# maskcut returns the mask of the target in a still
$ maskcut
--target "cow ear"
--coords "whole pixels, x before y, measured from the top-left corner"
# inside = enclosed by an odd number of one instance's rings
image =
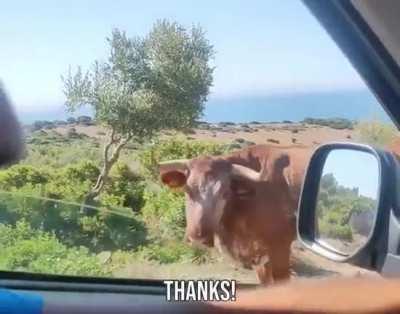
[[[290,165],[290,158],[288,154],[284,152],[280,152],[272,155],[268,157],[266,164],[267,180],[270,181],[276,181],[285,180],[284,171],[284,169]]]
[[[172,188],[177,188],[181,187],[185,185],[188,173],[189,172],[188,167],[188,160],[173,160],[171,161],[161,162],[159,165],[159,171],[162,183]]]
[[[186,173],[183,172],[178,170],[172,170],[161,174],[161,182],[171,188],[179,188],[185,185],[186,184],[186,180],[187,178]]]

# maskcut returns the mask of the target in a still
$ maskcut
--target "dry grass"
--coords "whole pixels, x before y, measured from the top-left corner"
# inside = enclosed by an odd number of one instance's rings
[[[203,130],[197,129],[193,133],[187,136],[194,140],[203,140],[222,143],[230,143],[239,137],[257,144],[267,144],[269,139],[279,141],[279,145],[292,145],[295,138],[295,144],[301,144],[309,146],[313,146],[330,141],[351,141],[354,136],[354,131],[350,130],[340,130],[319,126],[305,126],[298,124],[262,124],[264,125],[251,126],[252,132],[244,132],[239,127],[237,131],[235,127],[230,128],[226,131]],[[106,130],[100,126],[73,126],[78,133],[83,133],[90,137],[103,141]],[[54,130],[64,136],[70,127],[59,127]]]

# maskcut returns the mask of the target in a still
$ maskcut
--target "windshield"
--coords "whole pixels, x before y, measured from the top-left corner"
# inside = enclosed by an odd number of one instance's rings
[[[303,250],[293,238],[290,221],[279,222],[281,228],[273,234],[269,216],[254,216],[251,211],[257,207],[266,211],[295,210],[293,195],[277,196],[283,190],[272,183],[260,199],[256,188],[247,181],[228,176],[229,171],[252,179],[256,176],[222,157],[217,164],[204,156],[227,156],[260,144],[272,146],[277,150],[290,148],[310,151],[320,144],[332,141],[352,141],[388,148],[399,136],[386,114],[347,60],[300,1],[253,1],[249,4],[242,1],[151,1],[141,2],[123,1],[4,2],[0,11],[2,47],[0,51],[0,80],[13,104],[24,131],[26,148],[24,156],[18,163],[0,169],[0,270],[84,276],[153,279],[235,279],[242,283],[255,283],[259,281],[258,265],[279,248],[276,244],[284,238],[291,250],[294,273],[301,277],[347,274],[358,270],[353,266],[331,263]],[[330,226],[329,236],[334,239],[353,236],[346,226]],[[241,217],[230,214],[238,207]]]

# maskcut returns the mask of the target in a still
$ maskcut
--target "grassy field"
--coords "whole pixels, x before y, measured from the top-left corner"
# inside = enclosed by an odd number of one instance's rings
[[[106,132],[101,126],[76,124],[48,125],[39,129],[26,128],[27,140],[26,155],[20,164],[0,171],[0,190],[4,193],[0,199],[0,248],[3,252],[0,261],[0,269],[17,270],[63,274],[134,278],[182,278],[186,279],[207,278],[229,278],[248,283],[256,283],[255,272],[233,264],[215,252],[198,250],[190,247],[182,241],[185,226],[184,201],[182,193],[174,193],[162,187],[157,176],[156,165],[161,160],[193,157],[204,154],[219,154],[255,144],[292,145],[316,146],[321,143],[335,140],[342,141],[357,140],[357,134],[352,126],[339,124],[325,125],[301,123],[257,123],[237,124],[227,123],[211,124],[201,123],[197,128],[184,133],[164,132],[156,141],[142,145],[131,143],[124,149],[119,162],[113,168],[107,186],[95,203],[92,211],[82,210],[81,203],[85,194],[96,180],[101,164],[101,154]],[[301,249],[296,243],[293,250],[293,271],[298,277],[345,275],[352,276],[359,273],[359,268],[329,262]]]

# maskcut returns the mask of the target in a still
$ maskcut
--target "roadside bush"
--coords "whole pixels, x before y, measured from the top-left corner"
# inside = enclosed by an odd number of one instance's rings
[[[124,208],[109,210],[105,208],[97,214],[99,215],[89,217],[84,215],[78,222],[81,229],[80,233],[85,245],[89,247],[93,251],[97,253],[102,251],[119,249],[126,250],[131,250],[147,243],[147,229],[142,219],[137,215],[132,214],[132,212],[127,212]]]
[[[183,193],[172,191],[166,188],[162,188],[159,192],[155,192],[146,190],[144,194],[145,204],[142,210],[142,216],[148,228],[150,236],[156,239],[183,239],[186,222],[185,215],[185,202]]]
[[[56,169],[77,163],[83,160],[89,160],[98,165],[100,164],[100,158],[101,154],[99,150],[95,147],[95,143],[92,143],[86,140],[76,140],[72,142],[59,142],[49,141],[48,145],[44,145],[42,141],[38,144],[32,144],[28,145],[27,156],[22,160],[22,164],[31,165],[37,167],[51,167]]]
[[[147,230],[140,216],[132,214],[132,209],[138,211],[144,204],[143,194],[145,183],[141,177],[131,172],[126,164],[120,163],[113,169],[109,184],[97,205],[99,210],[90,217],[86,217],[79,204],[69,204],[64,201],[80,203],[97,178],[99,170],[95,162],[86,159],[74,164],[59,168],[46,166],[36,167],[28,165],[17,165],[4,170],[0,171],[0,190],[11,193],[1,193],[0,204],[0,221],[5,223],[14,225],[19,219],[26,219],[32,228],[54,233],[63,244],[74,246],[84,245],[94,252],[110,249],[133,249],[146,242]]]
[[[47,196],[53,199],[59,199],[73,201],[82,201],[84,198],[87,192],[94,183],[97,178],[99,171],[98,167],[93,161],[84,160],[79,163],[62,168],[53,175],[53,179],[46,186],[46,196]]]
[[[87,249],[83,248],[69,248],[58,241],[58,239],[52,234],[43,232],[39,230],[33,230],[27,222],[22,220],[17,223],[15,227],[0,224],[0,269],[12,271],[21,271],[36,272],[54,274],[60,274],[86,276],[100,276],[109,275],[103,270],[97,257],[89,253]]]
[[[54,128],[55,127],[54,122],[50,121],[43,120],[45,121],[35,121],[31,126],[33,130],[37,130],[46,129]]]
[[[154,243],[147,246],[142,247],[137,251],[135,255],[140,259],[151,261],[155,261],[161,264],[166,264],[180,262],[185,262],[202,263],[206,261],[209,257],[207,251],[196,248],[191,247],[181,242],[167,242],[162,243]]]
[[[68,124],[72,124],[76,123],[76,118],[72,117],[68,117],[70,118],[67,118],[67,122]]]
[[[335,224],[331,222],[327,222],[323,220],[324,221],[320,221],[318,226],[319,230],[324,236],[342,240],[350,241],[354,238],[353,237],[352,231],[350,225],[340,225],[339,223]]]
[[[138,213],[144,204],[144,199],[143,195],[146,184],[144,178],[135,173],[133,173],[126,163],[120,161],[114,165],[111,171],[109,181],[105,188],[104,192],[100,196],[100,200],[101,204],[111,206],[128,207]]]
[[[355,128],[356,134],[356,138],[358,141],[378,147],[384,147],[392,141],[395,137],[398,132],[394,126],[389,124],[383,123],[377,120],[370,121],[363,121],[356,124]]]
[[[329,118],[325,119],[321,118],[306,118],[300,122],[304,124],[309,124],[325,126],[335,129],[353,129],[354,127],[354,122],[350,120],[343,118]]]
[[[94,123],[94,122],[90,116],[79,116],[78,118],[77,116],[76,123],[81,124],[86,126],[91,125],[95,124]]]
[[[41,170],[36,167],[28,165],[23,165],[19,164],[8,168],[7,170],[0,170],[0,189],[8,191],[14,188],[18,189],[24,186],[29,184],[34,185],[42,185],[46,184],[49,180],[50,175],[47,171]]]
[[[71,246],[84,246],[88,248],[93,252],[99,252],[104,250],[125,249],[133,249],[146,243],[147,233],[147,229],[143,221],[140,216],[134,214],[130,208],[118,208],[100,205],[97,212],[92,216],[87,216],[82,212],[79,204],[61,202],[33,197],[28,197],[22,194],[8,194],[0,193],[0,218],[2,222],[12,225],[15,225],[18,220],[25,219],[34,230],[39,229],[54,234],[64,244]]]
[[[73,128],[69,128],[67,131],[66,135],[68,139],[70,139],[79,138],[79,134],[77,133],[76,128],[72,127]]]
[[[340,185],[332,173],[327,173],[321,178],[317,204],[317,208],[318,226],[320,234],[326,237],[351,241],[354,238],[350,224],[350,219],[353,214],[361,213],[365,211],[373,211],[376,207],[376,200],[372,198],[360,195],[357,188],[350,188]]]

